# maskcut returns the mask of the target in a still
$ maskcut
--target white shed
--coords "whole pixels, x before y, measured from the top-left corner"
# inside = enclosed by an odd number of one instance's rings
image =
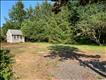
[[[6,36],[7,34],[7,42],[12,43],[25,42],[25,39],[24,38],[21,30],[11,29],[8,30]]]

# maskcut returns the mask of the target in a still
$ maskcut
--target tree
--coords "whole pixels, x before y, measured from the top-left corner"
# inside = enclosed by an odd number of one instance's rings
[[[3,24],[2,28],[1,32],[2,30],[2,35],[4,39],[5,41],[6,39],[6,34],[9,28],[10,29],[17,29],[16,25],[15,27],[16,24],[9,20],[8,21],[7,19],[5,24]]]
[[[46,27],[45,26],[47,21],[47,17],[50,16],[51,12],[50,11],[51,5],[47,3],[43,3],[43,4],[39,6],[39,5],[34,9],[33,10],[33,14],[34,12],[33,17],[31,17],[24,21],[21,26],[23,27],[21,28],[23,32],[25,34],[25,38],[26,37],[31,40],[38,41],[45,41],[46,39],[45,33],[46,31],[45,32]],[[28,32],[30,33],[25,33]],[[34,31],[31,31],[32,30]]]
[[[95,43],[99,45],[104,44],[106,43],[106,37],[105,39],[106,33],[106,11],[105,4],[104,0],[96,0],[98,1],[92,0],[55,0],[56,2],[53,7],[52,5],[51,5],[46,2],[42,4],[37,6],[36,8],[32,10],[31,6],[28,10],[28,12],[34,17],[30,17],[22,23],[21,28],[23,32],[26,37],[34,40],[35,41],[45,41],[55,43],[73,43],[75,39],[78,43],[81,41],[84,43],[84,41],[89,42],[89,41]],[[52,12],[53,8],[56,11]],[[66,1],[66,2],[64,5],[63,2]],[[83,2],[80,2],[81,1]]]
[[[28,19],[32,19],[34,15],[34,11],[31,5],[27,10],[26,13],[26,18]]]
[[[106,13],[105,6],[104,5],[99,3],[100,4],[90,4],[85,7],[79,7],[78,11],[80,15],[80,19],[78,23],[75,25],[77,25],[77,29],[75,30],[80,31],[75,33],[79,34],[79,32],[81,36],[85,36],[99,45],[106,43],[106,38],[104,37],[106,34]]]
[[[1,43],[1,42],[5,38],[3,37],[2,28],[0,27],[0,43]],[[1,44],[0,44],[1,45]]]
[[[18,24],[13,27],[16,27],[17,29],[21,29],[20,28],[22,22],[25,18],[26,13],[24,9],[24,5],[23,5],[22,1],[18,1],[15,6],[14,4],[13,6],[9,13],[9,17],[11,21],[15,24]]]
[[[39,6],[39,4],[35,9],[35,14],[33,18],[34,18],[33,20],[31,19],[25,20],[22,24],[22,28],[21,28],[23,32],[26,37],[31,39],[35,41],[45,41],[55,43],[72,43],[72,31],[69,25],[68,18],[69,13],[68,10],[67,6],[63,7],[61,7],[61,13],[55,14],[50,10],[52,10],[51,5],[47,3],[43,3],[43,4]]]
[[[20,29],[21,28],[21,24],[24,20],[26,17],[26,13],[24,9],[24,5],[23,5],[22,1],[18,1],[15,5],[14,4],[10,10],[9,15],[9,19],[5,18],[6,22],[6,23],[3,24],[2,31],[2,35],[4,39],[5,41],[6,39],[6,34],[8,29]]]

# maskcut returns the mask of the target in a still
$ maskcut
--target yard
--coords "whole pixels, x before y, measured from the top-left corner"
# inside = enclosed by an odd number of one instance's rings
[[[15,63],[13,65],[13,70],[18,80],[62,80],[60,79],[65,80],[90,80],[105,79],[106,77],[106,46],[102,46],[86,45],[68,45],[58,44],[40,43],[15,43],[17,44],[2,43],[2,48],[10,49],[11,54],[15,55],[14,56]]]

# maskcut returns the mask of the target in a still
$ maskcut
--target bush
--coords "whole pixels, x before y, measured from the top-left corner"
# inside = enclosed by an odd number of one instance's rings
[[[13,72],[12,71],[12,65],[13,59],[12,61],[12,56],[9,52],[9,50],[2,50],[1,48],[0,53],[0,80],[8,80],[12,79]]]

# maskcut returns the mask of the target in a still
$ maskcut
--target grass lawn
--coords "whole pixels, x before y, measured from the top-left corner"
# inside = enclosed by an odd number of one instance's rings
[[[87,52],[88,51],[89,52],[90,50],[93,55],[92,51],[93,52],[99,54],[106,54],[106,46],[99,46],[87,45],[70,45],[76,47],[79,49],[79,50]]]
[[[17,52],[15,53],[19,53],[21,51],[21,50],[25,50],[27,46],[28,48],[28,45],[30,49],[32,45],[33,46],[34,46],[40,49],[35,49],[38,51],[43,51],[48,50],[48,47],[54,45],[55,45],[55,44],[43,43],[32,43],[28,42],[30,43],[20,43],[12,44],[6,43],[2,43],[2,47],[5,48],[9,49],[14,52],[15,51]],[[82,51],[87,51],[90,52],[88,51],[94,52],[100,54],[106,54],[106,46],[102,46],[88,45],[67,45],[66,43],[66,47],[67,46],[75,47]],[[57,45],[64,45],[62,44],[56,44]],[[16,50],[14,50],[14,49],[15,49]],[[19,51],[19,52],[18,52],[18,51]]]
[[[58,60],[57,59],[53,60],[44,59],[44,57],[43,56],[47,54],[49,54],[50,49],[49,51],[50,46],[57,45],[64,45],[62,44],[57,44],[41,43],[32,43],[28,42],[26,43],[18,43],[14,44],[6,43],[2,43],[2,48],[4,48],[9,49],[11,53],[15,55],[15,59],[16,63],[14,64],[13,69],[16,74],[19,78],[19,80],[34,80],[34,78],[38,78],[39,80],[39,78],[45,80],[51,80],[53,76],[49,74],[48,73],[49,68],[50,70],[55,66],[58,64]],[[77,49],[85,54],[92,55],[90,54],[95,55],[101,55],[101,58],[103,58],[103,60],[106,60],[106,46],[101,46],[85,45],[65,45],[63,46],[68,46],[77,48]]]

